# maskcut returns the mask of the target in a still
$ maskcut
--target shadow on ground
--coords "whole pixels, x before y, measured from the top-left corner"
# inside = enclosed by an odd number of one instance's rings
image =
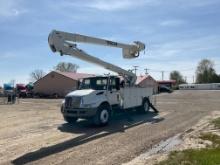
[[[165,119],[160,117],[155,113],[154,112],[150,112],[147,114],[138,114],[138,113],[134,111],[132,112],[114,115],[109,125],[104,127],[99,127],[92,125],[90,121],[85,120],[81,120],[76,123],[72,125],[67,123],[62,124],[58,128],[61,132],[65,132],[77,134],[84,134],[75,138],[50,146],[31,152],[25,154],[12,161],[12,163],[17,165],[20,164],[24,164],[41,159],[48,156],[55,154],[80,145],[91,141],[100,138],[107,136],[114,133],[123,132],[127,129],[146,123],[150,124],[157,123]]]

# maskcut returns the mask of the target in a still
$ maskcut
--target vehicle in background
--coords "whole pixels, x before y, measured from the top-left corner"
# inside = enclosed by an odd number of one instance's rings
[[[4,97],[7,97],[7,103],[15,103],[16,99],[16,94],[14,86],[12,83],[7,83],[9,84],[4,84],[3,87],[3,93]]]
[[[18,97],[24,97],[22,98],[27,97],[27,89],[25,84],[16,84],[16,93]]]
[[[25,86],[27,91],[27,97],[33,97],[34,95],[34,90],[33,92],[34,88],[34,84],[30,82],[31,83],[29,83]]]
[[[9,83],[5,83],[3,86],[3,92],[7,94],[8,93],[13,93],[14,92],[14,88],[13,84]]]
[[[166,86],[159,86],[159,91],[158,89],[159,93],[172,93],[173,91],[173,90]]]
[[[205,84],[180,84],[179,87],[180,90],[220,90],[220,83],[209,83]]]
[[[28,83],[27,85],[23,84],[16,84],[16,93],[18,97],[26,98],[27,97],[33,97],[33,86],[34,88],[33,83]]]
[[[165,86],[169,88],[170,89],[174,89],[176,85],[176,80],[159,80],[157,81],[159,88],[161,86]]]

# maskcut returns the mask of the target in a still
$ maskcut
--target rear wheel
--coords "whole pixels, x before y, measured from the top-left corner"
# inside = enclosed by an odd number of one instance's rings
[[[78,118],[74,117],[70,117],[64,116],[64,120],[69,123],[75,123],[76,122]]]
[[[109,121],[111,116],[109,115],[111,115],[110,112],[110,107],[106,104],[102,104],[104,105],[100,105],[96,114],[93,120],[94,124],[97,125],[102,126],[107,125]]]
[[[149,112],[150,106],[149,100],[148,99],[144,99],[141,107],[140,110],[141,113],[145,113]]]

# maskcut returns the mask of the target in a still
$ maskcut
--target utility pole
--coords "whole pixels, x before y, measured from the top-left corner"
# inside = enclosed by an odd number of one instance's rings
[[[147,69],[143,69],[145,70],[145,75],[148,75],[148,70],[150,69],[145,68]]]
[[[187,76],[185,76],[185,81],[187,84]]]
[[[136,69],[140,66],[133,66],[134,68],[135,76],[136,74],[138,69]]]
[[[162,80],[164,80],[164,71],[161,71],[162,75]]]
[[[195,83],[195,78],[194,80],[195,77],[193,75],[192,79],[193,77],[193,83]]]

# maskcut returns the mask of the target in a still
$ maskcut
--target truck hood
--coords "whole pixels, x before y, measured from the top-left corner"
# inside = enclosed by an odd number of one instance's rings
[[[71,92],[66,96],[83,96],[88,95],[94,92],[96,90],[90,89],[85,89],[81,90],[76,90],[72,92]]]

